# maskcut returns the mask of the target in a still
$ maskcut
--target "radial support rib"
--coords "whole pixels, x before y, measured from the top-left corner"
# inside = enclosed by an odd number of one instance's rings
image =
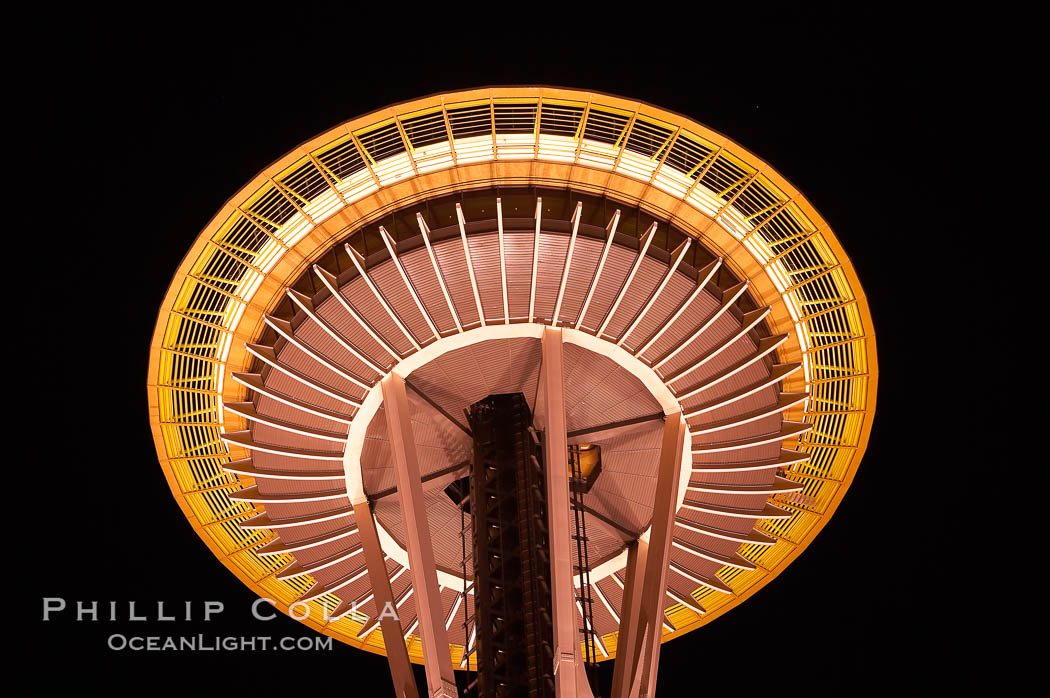
[[[382,335],[378,334],[351,304],[343,294],[339,291],[337,278],[316,264],[312,268],[323,284],[336,299],[348,314],[396,361],[400,360],[401,356],[397,351]]]
[[[349,507],[339,507],[339,508],[305,516],[274,519],[265,511],[240,523],[240,528],[249,530],[262,529],[282,529],[314,524],[341,518],[353,516],[353,510]]]
[[[770,371],[769,376],[763,378],[758,381],[726,395],[689,409],[686,415],[687,419],[709,412],[744,398],[781,381],[802,367],[801,361],[790,364],[774,364]],[[679,396],[679,401],[686,399]],[[700,388],[713,385],[709,384]]]
[[[722,263],[722,258],[718,258],[698,273],[698,281],[697,285],[687,299],[681,303],[672,317],[663,323],[660,329],[639,348],[633,355],[637,357],[646,351],[675,323],[700,293],[702,293],[708,282],[712,279]]]
[[[365,390],[369,390],[372,386],[371,382],[367,381],[347,370],[296,335],[292,326],[288,321],[264,315],[262,320],[287,341],[305,354],[320,366],[338,375]]]
[[[417,599],[417,614],[423,645],[424,664],[431,697],[456,698],[456,687],[438,585],[432,540],[427,519],[419,467],[404,379],[396,374],[392,374],[382,381],[383,403],[390,439],[392,457],[398,490],[401,497],[401,509],[408,551],[412,583]],[[399,627],[391,637],[402,637]]]
[[[275,578],[280,580],[289,579],[306,575],[312,575],[318,571],[346,561],[364,552],[362,548],[359,544],[350,548],[348,552],[338,554],[307,565],[302,565],[296,561],[291,563],[284,568],[275,573]]]
[[[465,257],[468,274],[481,326],[486,326],[486,320],[484,311],[479,292],[471,254],[465,230],[465,219],[463,214],[461,205],[457,202],[456,207],[456,215]]]
[[[500,261],[504,323],[509,325],[509,305],[506,274],[505,245],[503,220],[501,200],[498,196],[496,200],[498,235]]]
[[[592,589],[594,590],[596,595],[605,607],[617,624],[620,624],[621,620],[619,613],[614,608],[605,595],[601,590],[599,585],[596,582],[591,584]]]
[[[716,538],[735,542],[746,545],[770,546],[776,544],[776,539],[754,529],[745,534],[727,531],[697,523],[676,515],[675,524],[685,530]]]
[[[344,248],[357,271],[381,306],[402,333],[409,341],[416,350],[420,349],[420,345],[414,336],[404,324],[368,274],[364,266],[364,257],[348,243],[344,243]]]
[[[347,527],[293,543],[288,543],[278,538],[257,549],[255,554],[263,556],[289,554],[299,551],[313,548],[358,534],[358,529],[355,524]]]
[[[710,317],[691,334],[679,342],[668,352],[652,365],[654,369],[658,369],[682,351],[714,324],[719,318],[725,314],[728,310],[747,289],[750,281],[744,281],[724,291],[720,305]]]
[[[426,249],[444,298],[454,321],[459,332],[463,331],[462,323],[457,313],[431,245],[429,238],[429,229],[423,218],[421,213],[416,213],[417,220]]]
[[[596,334],[599,338],[603,336],[605,330],[612,319],[615,315],[624,297],[644,259],[650,244],[655,234],[657,226],[655,221],[642,236],[640,242],[640,247],[638,255],[625,281],[612,305],[610,307],[603,321]]]
[[[667,594],[671,599],[678,603],[691,609],[698,615],[706,615],[706,610],[689,594],[679,594],[670,587],[668,587]]]
[[[297,494],[263,494],[259,492],[258,486],[252,486],[233,492],[228,495],[231,501],[249,502],[262,504],[285,503],[320,502],[334,500],[345,500],[347,493],[345,488]]]
[[[704,444],[692,448],[692,454],[696,455],[745,449],[773,442],[783,441],[810,431],[814,426],[810,423],[783,421],[779,432],[750,437],[738,440]]]
[[[359,580],[367,574],[367,568],[356,570],[338,579],[327,583],[315,582],[295,601],[300,602],[307,602],[315,600],[327,594],[336,593]],[[360,553],[360,547],[356,552]]]
[[[741,320],[741,327],[736,333],[693,361],[692,363],[664,376],[665,383],[672,383],[681,377],[698,369],[708,362],[716,357],[743,337],[769,314],[771,308],[766,307],[745,313]]]
[[[745,358],[726,369],[708,378],[693,386],[683,390],[680,394],[676,394],[679,400],[685,400],[730,378],[770,354],[786,340],[788,335],[783,334],[764,338],[758,341],[756,352],[750,356]],[[670,383],[674,381],[666,381]]]
[[[375,595],[375,600],[386,645],[386,653],[396,695],[400,698],[418,698],[418,692],[404,641],[397,641],[401,636],[401,628],[398,619],[382,612],[387,608],[393,608],[394,599],[375,522],[367,500],[362,497],[361,501],[354,502],[354,510],[372,591]]]
[[[588,292],[574,327],[576,329],[580,329],[582,323],[596,288],[613,241],[615,237],[618,224],[621,214],[618,208],[607,227],[607,238],[600,259],[593,277],[589,286]]]
[[[257,479],[271,479],[301,481],[305,480],[314,481],[320,480],[325,481],[345,481],[345,474],[342,469],[325,471],[321,470],[290,470],[278,471],[257,469],[254,465],[252,459],[248,458],[227,463],[222,466],[224,472],[251,477]]]
[[[351,343],[336,330],[326,321],[318,315],[311,299],[307,296],[293,289],[287,289],[287,295],[314,323],[341,346],[381,376],[386,374],[386,369]]]
[[[659,286],[651,295],[649,299],[630,324],[617,342],[617,346],[622,346],[627,339],[635,330],[655,303],[674,275],[681,261],[690,247],[691,239],[687,238],[671,253],[671,260],[668,271]]]
[[[571,266],[576,242],[579,224],[582,217],[582,202],[578,202],[574,213],[572,217],[572,229],[559,288],[557,295],[555,307],[551,325],[557,327],[565,289]]]
[[[258,393],[303,412],[348,425],[351,421],[351,416],[315,406],[266,387],[261,374],[239,373],[233,373],[232,378],[242,385]],[[224,407],[229,409],[231,405],[242,405],[250,403],[224,403]],[[352,403],[347,403],[355,406],[360,404],[359,399]]]
[[[299,383],[317,392],[356,408],[361,405],[361,399],[329,387],[322,382],[281,363],[272,347],[246,343],[245,348],[247,352],[269,366]],[[265,388],[258,391],[269,395]],[[244,382],[238,378],[238,382]]]
[[[237,445],[252,451],[260,451],[290,457],[326,461],[342,461],[343,457],[342,453],[331,451],[322,451],[261,443],[255,441],[250,431],[240,431],[221,434],[220,438],[227,443]],[[338,473],[333,468],[333,477],[338,477]]]
[[[747,460],[730,462],[712,463],[692,463],[692,471],[698,473],[720,473],[744,471],[764,470],[782,468],[786,469],[796,464],[805,462],[810,459],[810,454],[781,448],[779,456],[773,458],[756,461]]]
[[[536,205],[532,269],[530,287],[529,322],[534,322],[535,308],[535,298],[537,275],[540,233],[542,218],[542,197],[538,197]]]
[[[281,420],[259,413],[252,402],[224,402],[223,406],[227,411],[239,416],[248,421],[264,424],[285,431],[323,440],[332,441],[342,444],[346,443],[346,434],[333,432],[301,426],[294,423]]]
[[[765,406],[754,411],[699,425],[690,425],[690,434],[695,436],[729,429],[767,417],[771,415],[781,413],[803,402],[809,397],[808,393],[803,392],[799,393],[781,393],[773,405]]]
[[[407,290],[414,302],[423,318],[434,335],[435,339],[440,339],[441,337],[428,312],[422,302],[407,274],[396,251],[396,243],[383,226],[379,226],[379,231],[393,263],[395,266]]]

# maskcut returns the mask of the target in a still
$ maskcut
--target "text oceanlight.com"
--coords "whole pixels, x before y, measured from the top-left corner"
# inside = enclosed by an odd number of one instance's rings
[[[308,637],[230,636],[207,636],[200,634],[193,636],[150,636],[126,635],[118,633],[109,636],[107,643],[109,649],[120,651],[262,651],[273,650],[294,651],[331,650],[333,646],[333,638],[320,636]]]

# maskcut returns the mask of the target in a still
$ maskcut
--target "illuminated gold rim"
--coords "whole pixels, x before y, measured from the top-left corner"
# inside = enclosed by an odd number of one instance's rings
[[[273,311],[290,285],[335,243],[393,211],[441,194],[500,186],[568,187],[624,201],[699,238],[741,278],[750,279],[755,302],[772,308],[767,320],[772,334],[789,334],[776,353],[780,363],[802,361],[805,369],[784,380],[784,391],[810,391],[811,399],[785,413],[785,419],[814,422],[814,432],[827,443],[793,442],[793,447],[811,453],[811,461],[788,473],[808,483],[801,502],[779,497],[772,501],[796,513],[790,520],[762,522],[759,529],[778,538],[776,546],[740,552],[759,566],[751,573],[727,567],[719,575],[735,590],[732,596],[693,594],[709,611],[701,617],[682,605],[668,611],[677,631],[663,635],[665,641],[713,620],[743,601],[782,571],[810,543],[836,509],[854,477],[869,438],[877,391],[877,361],[874,331],[866,298],[850,261],[824,219],[790,183],[760,159],[727,138],[691,120],[650,105],[602,94],[543,87],[498,87],[435,95],[382,109],[340,125],[300,145],[262,171],[230,199],[199,234],[178,269],[161,306],[151,345],[148,384],[150,419],[159,461],[178,503],[196,531],[217,557],[255,593],[274,599],[282,612],[304,590],[271,575],[283,560],[263,559],[252,552],[274,535],[241,533],[237,522],[257,512],[247,503],[221,510],[228,493],[253,483],[251,478],[223,474],[219,464],[248,454],[217,439],[218,431],[246,428],[236,419],[226,419],[220,404],[244,400],[246,391],[230,374],[247,370],[252,361],[243,344],[257,340],[264,329],[262,314]],[[450,109],[487,104],[493,119],[509,104],[583,108],[581,133],[585,134],[590,115],[620,117],[627,123],[616,143],[601,147],[577,135],[567,143],[576,150],[569,161],[556,163],[543,154],[544,134],[533,133],[532,156],[452,163],[421,173],[426,148],[413,149],[403,124],[422,115],[440,114],[448,130]],[[730,162],[750,177],[742,188],[717,199],[710,215],[663,185],[655,174],[670,168],[666,160],[679,140],[711,149],[711,163]],[[219,255],[233,259],[227,238],[234,221],[244,217],[265,228],[271,241],[239,267],[243,270],[235,292],[221,295],[227,307],[200,306],[200,292],[223,286],[206,281],[199,272]],[[761,230],[750,235],[733,202],[745,192],[760,189],[776,198],[777,210],[804,227],[799,239],[784,243],[792,251],[773,261]],[[302,622],[347,644],[384,654],[381,636],[375,632],[366,644],[355,637],[362,623],[350,615],[329,624],[318,621],[321,608],[311,601],[311,617]],[[309,163],[344,193],[366,186],[364,193],[344,204],[331,187],[309,200],[295,193],[291,177]],[[323,160],[336,147],[351,147],[363,160],[368,174],[338,182]],[[374,162],[362,139],[394,124],[408,154]],[[635,124],[650,124],[674,134],[648,162],[629,147]],[[298,211],[274,230],[250,211],[275,191]],[[782,292],[792,254],[817,255],[825,269]],[[207,350],[209,359],[188,358],[185,337],[226,338]],[[802,343],[831,330],[842,338],[804,351]],[[405,177],[390,182],[389,162],[399,157]],[[607,151],[615,172],[592,162]],[[409,647],[412,661],[423,661],[418,641]],[[615,632],[604,637],[611,656],[615,656]],[[837,406],[829,395],[834,383],[835,396],[849,398]],[[461,138],[450,154],[471,145]],[[654,165],[656,173],[646,181],[644,168]],[[822,309],[808,314],[800,309],[815,305]],[[521,143],[507,145],[521,155]]]

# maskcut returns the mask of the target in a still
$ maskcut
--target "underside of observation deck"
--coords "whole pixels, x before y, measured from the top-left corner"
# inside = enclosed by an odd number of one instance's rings
[[[310,625],[352,644],[388,654],[399,694],[412,694],[408,661],[425,663],[431,691],[449,692],[453,668],[477,669],[479,603],[459,532],[474,522],[445,491],[478,467],[474,433],[464,411],[489,395],[521,394],[540,434],[546,469],[566,478],[545,498],[565,497],[548,515],[552,562],[552,632],[556,693],[585,688],[580,675],[590,639],[598,660],[617,658],[618,691],[652,690],[660,641],[697,627],[740,602],[798,555],[840,500],[864,445],[874,398],[874,342],[867,311],[847,259],[802,196],[737,145],[666,113],[612,107],[565,93],[555,98],[464,98],[355,125],[269,171],[259,189],[233,204],[190,257],[165,305],[151,368],[151,395],[160,457],[191,522],[232,570],[283,608],[311,608]],[[568,485],[569,449],[583,443],[601,450],[601,473],[580,493]],[[587,559],[571,544],[570,512],[586,515]],[[398,610],[395,623],[380,616],[386,603]]]

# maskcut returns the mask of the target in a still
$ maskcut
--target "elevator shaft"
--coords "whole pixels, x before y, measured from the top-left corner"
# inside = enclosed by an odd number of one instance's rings
[[[546,491],[542,451],[536,434],[531,427],[531,413],[523,394],[492,395],[472,405],[468,414],[474,441],[474,464],[470,479],[471,514],[473,518],[473,553],[478,695],[523,698],[554,698],[552,609]]]

